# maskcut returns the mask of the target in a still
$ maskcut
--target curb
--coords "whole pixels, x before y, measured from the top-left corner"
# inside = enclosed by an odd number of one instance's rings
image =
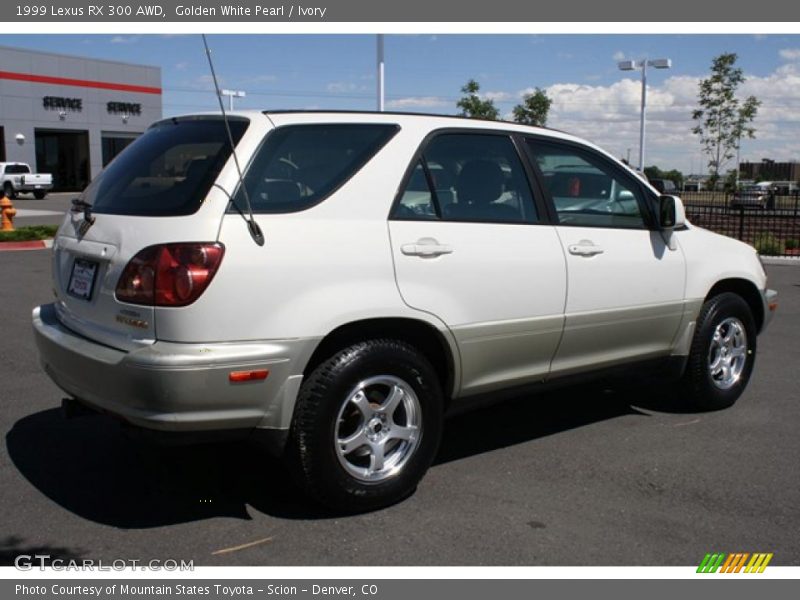
[[[0,252],[5,251],[13,251],[36,250],[51,248],[53,243],[53,239],[48,239],[44,240],[11,242],[0,242]]]
[[[774,266],[800,266],[800,256],[761,256],[762,261],[765,265]]]

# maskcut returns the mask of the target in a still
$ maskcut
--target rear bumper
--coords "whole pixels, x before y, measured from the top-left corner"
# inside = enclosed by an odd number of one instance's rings
[[[16,191],[24,193],[28,192],[41,191],[47,191],[52,190],[53,184],[37,184],[33,183],[29,184],[22,184],[15,187]]]
[[[233,343],[183,344],[160,341],[142,349],[126,352],[105,346],[74,333],[59,322],[53,304],[36,307],[33,312],[33,328],[42,366],[54,382],[69,394],[95,410],[115,416],[136,427],[165,432],[185,432],[247,430],[258,428],[285,430],[289,427],[303,368],[316,345],[317,339],[304,339]],[[270,372],[265,380],[235,383],[229,382],[229,373],[233,371],[266,369]]]

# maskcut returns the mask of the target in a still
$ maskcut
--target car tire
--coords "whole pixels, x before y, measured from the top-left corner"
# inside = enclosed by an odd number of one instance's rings
[[[346,513],[365,512],[393,504],[412,494],[434,459],[440,441],[443,417],[443,399],[438,377],[428,360],[410,345],[397,340],[377,339],[353,344],[319,365],[302,384],[295,409],[287,450],[289,467],[298,483],[315,499],[329,508]]]
[[[3,185],[4,195],[8,198],[12,200],[17,198],[17,194],[12,184],[8,182]]]
[[[44,199],[46,197],[47,193],[43,191],[34,191],[33,194],[35,198],[35,199],[40,200]]]
[[[725,292],[713,297],[705,302],[697,319],[695,331],[682,384],[686,399],[693,408],[708,411],[724,409],[733,405],[745,389],[753,369],[756,353],[756,327],[752,313],[748,305],[739,295]]]

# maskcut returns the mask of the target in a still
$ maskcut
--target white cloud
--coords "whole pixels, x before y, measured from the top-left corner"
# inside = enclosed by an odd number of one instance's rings
[[[398,109],[407,109],[430,108],[449,106],[453,106],[454,103],[443,98],[435,96],[423,96],[421,97],[407,97],[388,100],[386,103],[387,107]]]
[[[177,63],[174,66],[175,69],[181,71],[185,71],[188,66],[188,62],[184,61]]]
[[[195,89],[214,92],[214,84],[213,77],[209,74],[203,74],[188,82],[188,86]],[[222,87],[225,83],[225,78],[221,77],[218,77],[218,84]]]
[[[498,102],[517,101],[520,97],[520,93],[515,93],[500,91],[490,91],[482,94],[479,94],[482,98]]]
[[[620,61],[625,60],[626,56],[624,52],[622,51],[616,51],[612,56],[612,60],[616,61]]]
[[[110,41],[110,43],[115,44],[131,44],[135,43],[139,40],[139,36],[129,36],[115,35]]]
[[[789,61],[796,61],[800,60],[800,48],[787,48],[779,50],[779,56],[783,59]]]
[[[545,90],[553,102],[547,124],[590,140],[618,156],[625,156],[629,147],[633,157],[638,151],[638,145],[641,87],[639,78],[628,77],[607,85],[567,82],[549,86]],[[700,171],[705,164],[697,137],[690,132],[694,125],[691,114],[697,105],[698,88],[701,77],[677,76],[662,78],[659,73],[649,80],[647,101],[647,164],[658,160],[659,167]],[[800,151],[800,95],[800,64],[786,63],[767,76],[746,75],[746,80],[736,94],[740,99],[752,95],[763,101],[755,121],[756,139],[742,141],[742,160],[759,160],[765,156],[781,161],[797,158]],[[532,88],[521,90],[518,95],[533,92]],[[509,92],[508,97],[517,97]]]

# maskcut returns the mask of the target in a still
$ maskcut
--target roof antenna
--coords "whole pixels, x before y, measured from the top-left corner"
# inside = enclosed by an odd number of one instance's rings
[[[254,219],[250,198],[246,188],[231,131],[214,68],[209,47],[206,38],[205,34],[201,34],[203,41],[215,89],[232,153],[239,178],[239,183],[243,193],[248,214],[247,220],[249,233],[257,245],[263,246],[265,241],[264,235],[261,229]]]

